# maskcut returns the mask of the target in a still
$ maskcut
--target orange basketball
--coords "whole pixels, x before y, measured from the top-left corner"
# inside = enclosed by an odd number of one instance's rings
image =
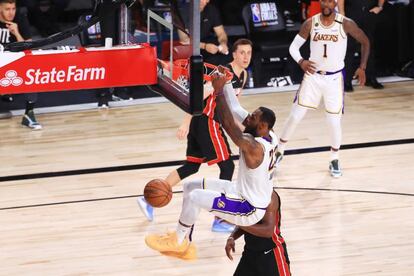
[[[161,179],[154,179],[149,182],[146,185],[144,189],[144,197],[145,199],[151,206],[156,207],[162,207],[168,204],[170,201],[172,197],[172,190],[170,185],[165,181]]]

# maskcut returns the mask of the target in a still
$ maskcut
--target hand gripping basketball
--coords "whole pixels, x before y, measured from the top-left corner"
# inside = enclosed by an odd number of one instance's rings
[[[212,80],[212,76],[218,71],[226,76],[226,80],[230,82],[233,77],[233,75],[228,68],[222,66],[216,66],[205,62],[204,65],[204,70],[203,79],[207,82]],[[190,74],[189,69],[189,60],[187,59],[179,59],[174,61],[174,65],[173,77],[172,75],[173,80],[177,80],[178,78],[183,77],[188,79]],[[163,66],[169,66],[164,64]],[[219,67],[223,68],[219,70]]]
[[[211,77],[212,85],[214,89],[214,94],[217,95],[217,96],[222,94],[223,92],[224,85],[226,84],[227,80],[226,73],[225,75],[225,70],[223,66],[219,66],[218,69],[218,71],[213,74],[212,75]]]

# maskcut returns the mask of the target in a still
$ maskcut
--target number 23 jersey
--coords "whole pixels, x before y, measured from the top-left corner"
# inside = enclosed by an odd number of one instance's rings
[[[256,169],[250,169],[246,164],[242,151],[240,151],[239,168],[237,180],[237,186],[240,193],[250,204],[257,208],[266,208],[270,202],[273,189],[273,173],[276,159],[275,158],[275,154],[278,143],[278,137],[271,131],[269,132],[271,139],[269,140],[263,137],[257,137],[254,139],[263,146],[264,152],[262,163]]]
[[[316,67],[317,71],[335,72],[344,68],[344,63],[347,47],[347,36],[343,28],[343,24],[344,16],[337,14],[333,23],[329,26],[324,26],[321,22],[320,17],[322,16],[320,13],[312,17],[312,26],[310,34],[310,60],[316,63]]]

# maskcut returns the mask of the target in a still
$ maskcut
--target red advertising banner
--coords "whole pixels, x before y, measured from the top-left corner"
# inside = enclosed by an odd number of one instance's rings
[[[146,85],[151,85],[157,83],[157,62],[156,49],[146,44],[119,46],[111,48],[98,47],[94,48],[83,48],[72,50],[37,50],[14,53],[10,52],[0,53],[0,94],[14,94],[21,93],[87,89],[112,87]]]

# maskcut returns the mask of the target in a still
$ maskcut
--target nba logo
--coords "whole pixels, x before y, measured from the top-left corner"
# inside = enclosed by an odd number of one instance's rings
[[[261,22],[261,18],[259,4],[255,3],[254,3],[252,4],[251,5],[252,17],[253,23],[257,23]]]

